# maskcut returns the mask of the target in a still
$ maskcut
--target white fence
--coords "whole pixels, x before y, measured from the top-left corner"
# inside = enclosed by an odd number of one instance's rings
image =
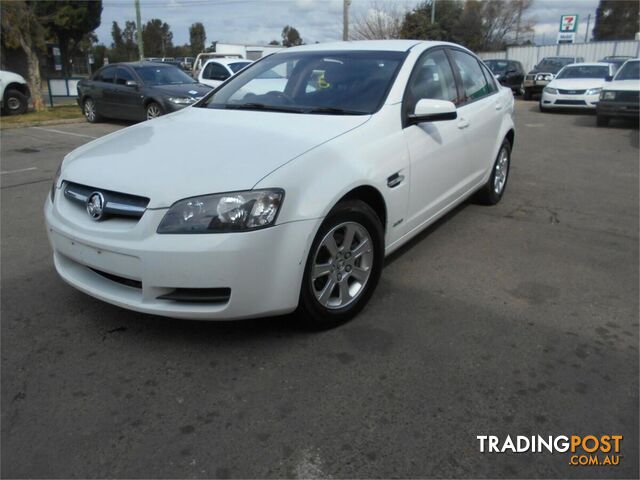
[[[584,57],[586,62],[592,62],[597,61],[606,56],[620,55],[640,57],[640,41],[631,40],[627,41],[597,42],[535,46],[508,47],[506,51],[492,52],[482,52],[478,55],[484,59],[494,58],[497,59],[507,59],[520,61],[526,72],[530,70],[545,57],[553,56]]]

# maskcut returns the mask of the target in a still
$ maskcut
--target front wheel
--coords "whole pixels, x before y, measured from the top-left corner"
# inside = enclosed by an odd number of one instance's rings
[[[101,121],[102,117],[97,111],[95,103],[93,99],[89,97],[83,101],[83,112],[86,119],[89,123],[96,123]]]
[[[598,127],[606,127],[609,125],[610,117],[609,117],[602,115],[597,115],[597,120],[596,122]]]
[[[372,295],[380,278],[384,256],[384,234],[381,222],[374,210],[367,204],[358,200],[340,202],[329,214],[321,226],[313,242],[306,264],[300,296],[299,310],[308,325],[317,329],[332,328],[353,318],[366,304]]]
[[[543,106],[542,101],[542,99],[540,99],[539,104],[539,108],[540,112],[547,113],[551,110]]]
[[[152,103],[148,104],[145,110],[146,114],[146,119],[149,120],[156,118],[164,114],[164,112],[162,108],[159,104],[155,102],[150,102]]]
[[[500,201],[505,191],[510,168],[511,145],[508,139],[505,139],[502,144],[493,166],[492,172],[488,181],[482,189],[478,192],[477,197],[478,202],[485,205],[495,205]]]
[[[10,115],[25,114],[28,108],[28,98],[24,94],[17,90],[11,89],[6,92],[4,100],[4,104],[6,112]]]
[[[527,101],[531,100],[532,98],[532,92],[530,89],[526,89],[525,87],[524,92],[523,99]]]

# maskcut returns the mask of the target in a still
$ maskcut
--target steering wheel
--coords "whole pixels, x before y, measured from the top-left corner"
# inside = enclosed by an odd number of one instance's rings
[[[277,91],[270,91],[265,94],[265,96],[270,96],[274,97],[279,101],[286,105],[290,105],[295,104],[295,100],[287,94],[283,92]]]

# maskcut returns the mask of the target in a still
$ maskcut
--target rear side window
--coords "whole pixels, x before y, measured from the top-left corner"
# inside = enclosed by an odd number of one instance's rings
[[[491,71],[487,68],[484,65],[480,64],[483,74],[484,72],[486,83],[487,81],[487,94],[495,93],[498,89],[497,84],[496,86],[495,78]]]
[[[107,83],[114,83],[115,81],[116,68],[114,67],[107,67],[100,71],[100,72],[96,79],[98,81],[104,82]]]
[[[465,102],[473,101],[481,98],[491,93],[492,90],[486,80],[479,63],[476,58],[469,54],[458,50],[450,50],[453,61],[454,67],[457,71],[461,80],[465,99]]]
[[[203,79],[216,80],[225,80],[230,77],[228,70],[220,64],[216,62],[209,62],[205,67],[203,74]]]

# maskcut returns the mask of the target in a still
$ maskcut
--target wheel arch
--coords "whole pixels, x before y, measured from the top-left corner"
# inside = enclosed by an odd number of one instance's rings
[[[374,211],[379,218],[385,232],[386,232],[387,216],[387,210],[386,203],[382,194],[378,189],[370,185],[362,185],[354,188],[345,194],[336,202],[334,206],[343,201],[350,200],[359,200],[369,205]]]
[[[30,96],[30,91],[28,85],[16,82],[12,82],[8,84],[7,84],[4,90],[3,95],[4,96],[6,96],[7,92],[11,90],[16,90],[23,94],[24,95],[29,98],[31,95]]]
[[[505,137],[509,142],[511,146],[512,150],[513,149],[515,140],[515,132],[514,128],[512,128],[506,133]]]

